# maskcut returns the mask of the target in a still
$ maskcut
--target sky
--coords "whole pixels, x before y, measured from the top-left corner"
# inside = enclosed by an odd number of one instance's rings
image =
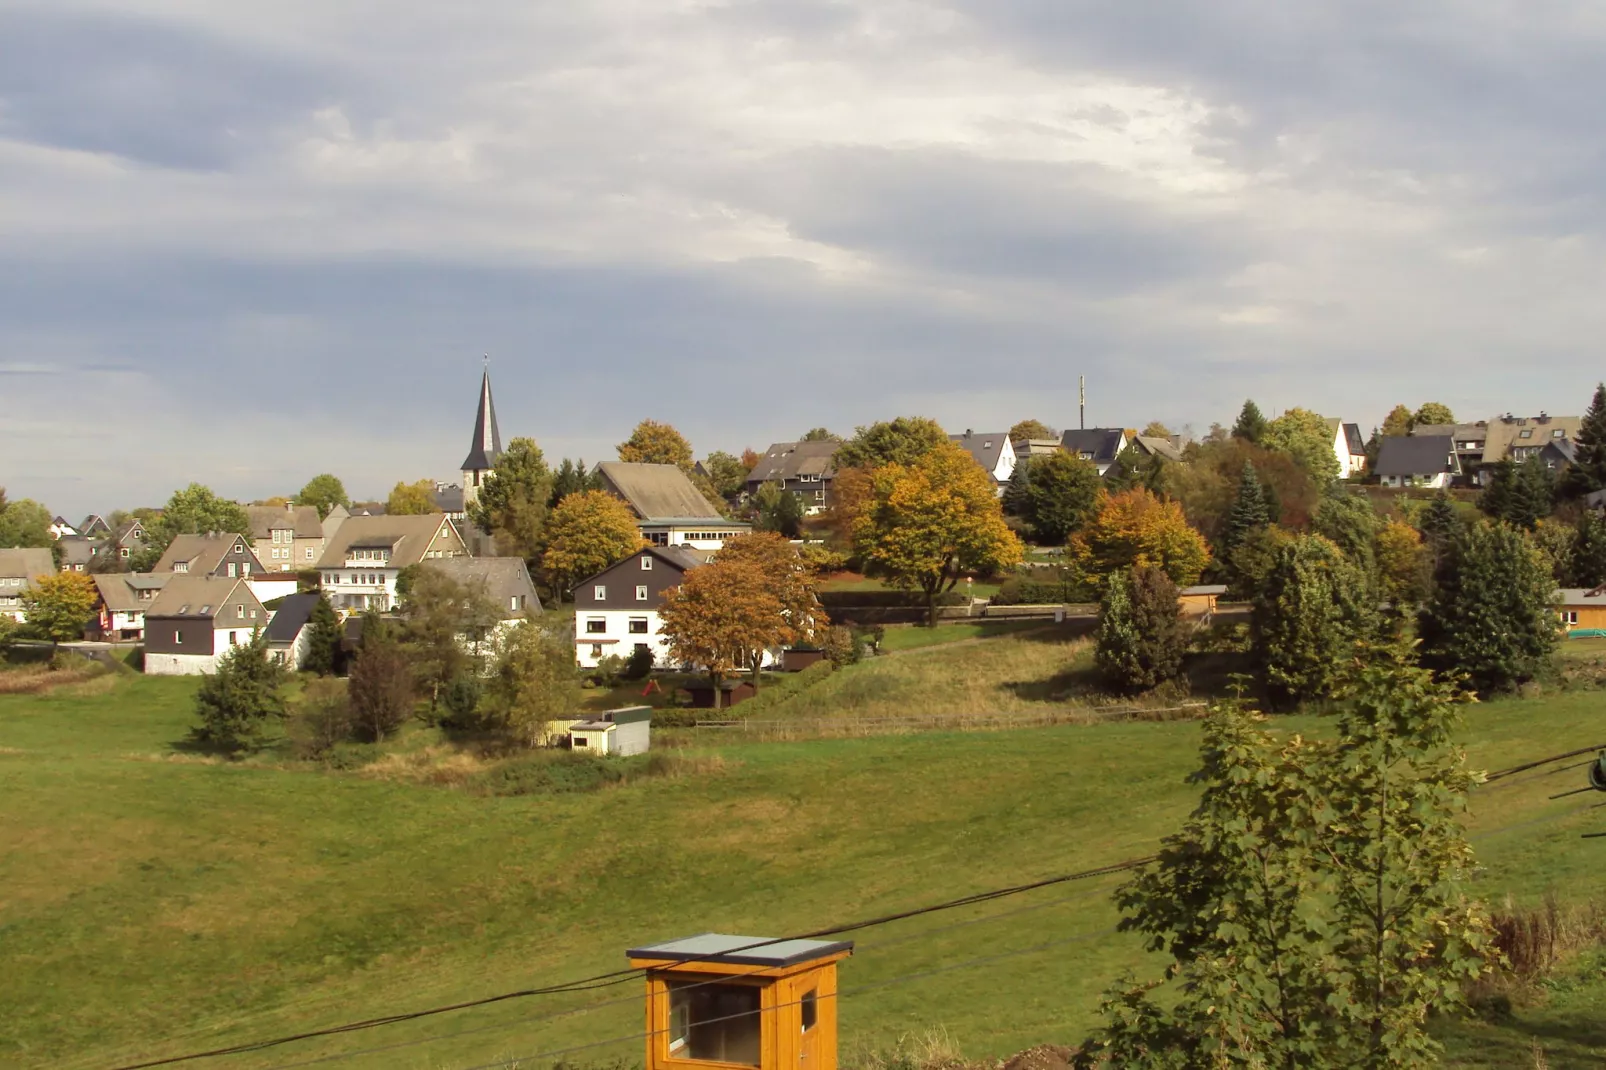
[[[1547,0],[1152,0],[1139,4],[1069,0],[480,0],[470,5],[363,0],[0,0],[0,486],[71,516],[154,503],[193,480],[243,500],[296,491],[313,473],[334,471],[359,498],[420,477],[451,479],[468,448],[482,359],[488,354],[503,436],[533,436],[549,456],[605,460],[643,417],[675,423],[702,456],[911,413],[935,417],[951,430],[1000,430],[1025,417],[1075,427],[1078,375],[1087,376],[1088,426],[1165,424],[1201,434],[1253,396],[1270,415],[1294,404],[1371,427],[1397,402],[1445,401],[1461,417],[1580,412],[1605,369],[1606,217],[1605,7]]]

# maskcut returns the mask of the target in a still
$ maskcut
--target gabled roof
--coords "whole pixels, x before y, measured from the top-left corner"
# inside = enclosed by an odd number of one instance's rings
[[[196,534],[176,535],[152,571],[159,572],[175,572],[175,564],[187,562],[187,572],[191,574],[214,571],[230,554],[237,541],[246,541],[246,553],[250,554],[255,567],[259,567],[248,541],[244,537],[234,533],[200,535]]]
[[[476,413],[476,420],[470,449],[461,467],[461,471],[484,471],[493,468],[497,459],[502,454],[502,449],[487,368],[484,373]]]
[[[31,582],[35,577],[54,574],[57,570],[51,550],[47,548],[28,547],[26,548],[0,548],[0,577],[11,578],[22,578]]]
[[[968,452],[978,464],[990,474],[996,471],[1005,446],[1009,443],[1007,431],[992,433],[978,433],[968,430],[963,435],[950,435],[949,440]]]
[[[207,574],[174,574],[146,611],[146,618],[179,617],[213,618],[222,606],[237,600],[261,606],[244,579],[235,577],[218,577]]]
[[[1552,605],[1575,606],[1606,606],[1606,593],[1602,593],[1602,588],[1561,588],[1552,595]]]
[[[57,542],[62,552],[63,565],[87,565],[96,555],[104,544],[105,539],[92,539],[82,534],[62,536]]]
[[[252,530],[252,538],[258,540],[270,539],[272,530],[293,529],[295,539],[318,539],[323,537],[323,530],[316,506],[308,505],[288,505],[284,506],[245,506]]]
[[[1490,464],[1509,458],[1514,448],[1541,447],[1559,437],[1576,438],[1581,429],[1582,417],[1555,417],[1542,414],[1538,417],[1500,417],[1489,421],[1483,459]],[[1564,432],[1560,437],[1553,434],[1558,430]]]
[[[1421,476],[1459,472],[1459,467],[1455,459],[1454,441],[1449,435],[1439,436],[1391,436],[1381,439],[1375,474],[1382,477]]]
[[[465,512],[466,503],[464,490],[460,485],[452,484],[450,485],[438,485],[431,493],[431,499],[436,509],[448,514],[460,514]]]
[[[460,584],[482,586],[486,596],[496,603],[504,619],[511,619],[527,614],[541,614],[543,610],[525,561],[518,557],[462,557],[426,560],[423,567],[442,573]],[[523,610],[517,611],[510,609],[512,597],[524,597]]]
[[[160,590],[174,576],[163,573],[140,574],[98,574],[93,576],[101,600],[108,610],[115,612],[140,611],[153,605],[153,599],[140,597],[140,592],[144,590]]]
[[[280,601],[269,622],[264,634],[269,644],[292,644],[308,621],[313,610],[322,596],[317,590],[288,595]]]
[[[1140,450],[1152,456],[1157,456],[1169,461],[1180,462],[1184,459],[1181,451],[1168,439],[1151,436],[1136,436],[1133,440]]]
[[[651,555],[682,574],[709,562],[709,554],[683,548],[648,545],[611,563],[604,569],[575,583],[573,589],[577,590],[612,571],[627,562],[634,560],[644,553]]]
[[[1079,457],[1089,453],[1091,461],[1096,464],[1111,464],[1119,454],[1125,443],[1125,431],[1119,428],[1067,429],[1061,436],[1061,445],[1067,451]]]
[[[1364,456],[1366,450],[1366,443],[1360,427],[1357,423],[1345,423],[1343,427],[1346,445],[1349,453],[1352,457]]]
[[[714,523],[729,524],[718,511],[697,489],[683,470],[674,465],[618,462],[604,462],[596,468],[603,487],[624,500],[643,521],[674,519],[679,520],[707,520]]]
[[[78,533],[88,536],[93,536],[98,532],[102,534],[111,534],[110,525],[98,514],[88,514],[78,526]]]
[[[143,523],[137,517],[125,521],[118,525],[115,534],[115,540],[119,546],[123,546],[144,541],[146,533]]]
[[[834,455],[841,445],[833,439],[772,443],[747,476],[747,483],[759,483],[796,479],[802,476],[820,476],[822,480],[834,477]]]
[[[442,513],[417,515],[373,516],[355,515],[345,520],[329,539],[317,568],[340,568],[345,566],[346,554],[351,547],[389,547],[392,555],[386,567],[401,568],[419,563],[444,526],[455,533],[448,518]]]

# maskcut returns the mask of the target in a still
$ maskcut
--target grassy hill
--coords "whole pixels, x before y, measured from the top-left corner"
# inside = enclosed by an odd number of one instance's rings
[[[0,1065],[87,1067],[242,1041],[620,969],[625,947],[711,929],[776,936],[1143,854],[1188,810],[1197,724],[1125,723],[1018,731],[702,746],[700,774],[646,779],[589,793],[488,797],[378,771],[326,772],[270,761],[229,765],[184,751],[193,683],[182,680],[109,677],[35,696],[0,696],[0,1023]],[[865,931],[842,973],[845,1062],[940,1026],[971,1056],[1004,1054],[1037,1043],[1074,1041],[1091,1024],[1099,993],[1123,971],[1159,968],[1114,928],[1110,878]],[[574,996],[523,1001],[229,1059],[230,1067],[263,1067],[435,1037],[433,1042],[342,1060],[350,1067],[465,1067],[639,1032],[639,993],[633,984]],[[1586,899],[1598,888],[1599,848],[1576,835],[1606,825],[1591,796],[1546,800],[1576,782],[1577,772],[1521,777],[1479,790],[1472,822],[1486,900]],[[1531,1041],[1542,1038],[1551,1067],[1599,1065],[1606,1043],[1598,1025],[1603,990],[1587,957],[1544,1003],[1500,1024],[1458,1027],[1449,1036],[1461,1066],[1531,1066]],[[1474,761],[1491,768],[1606,739],[1599,692],[1473,706],[1467,733]],[[828,680],[839,689],[893,670],[926,681],[921,703],[963,691],[953,671],[990,664],[989,702],[1012,680],[1039,680],[1071,651],[1026,635],[947,651],[913,653]],[[570,1054],[571,1061],[640,1060],[640,1040],[626,1040]],[[1320,730],[1314,718],[1288,718],[1288,730]],[[808,701],[845,703],[853,692],[819,693]]]

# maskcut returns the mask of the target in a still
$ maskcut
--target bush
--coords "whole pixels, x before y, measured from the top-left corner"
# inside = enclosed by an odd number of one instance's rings
[[[1043,580],[1018,577],[1012,577],[1002,584],[999,592],[990,599],[991,604],[1000,606],[1015,605],[1053,605],[1071,603],[1083,603],[1096,600],[1096,592],[1086,583],[1068,580]]]
[[[268,721],[285,716],[285,702],[282,691],[283,671],[280,665],[268,657],[265,637],[258,631],[247,644],[234,648],[220,660],[215,672],[204,677],[195,698],[196,711],[201,724],[194,732],[195,738],[232,753],[238,753],[257,744]]]
[[[337,746],[353,739],[354,729],[346,682],[338,679],[320,678],[309,681],[301,695],[291,707],[289,731],[293,751],[298,757],[316,760],[328,760]]]
[[[448,685],[442,697],[442,704],[448,712],[442,723],[454,728],[472,728],[480,725],[479,706],[482,690],[481,682],[474,676],[462,675],[457,677]]]
[[[852,629],[838,624],[828,629],[821,638],[821,648],[825,652],[828,663],[838,667],[854,664],[860,660],[862,653],[860,644]]]
[[[600,688],[616,688],[625,677],[627,666],[626,660],[617,655],[608,655],[600,660],[597,666],[589,676]]]
[[[414,681],[410,659],[377,614],[370,611],[364,619],[362,647],[351,665],[349,676],[349,693],[355,729],[361,739],[371,742],[380,741],[400,727],[412,711],[414,700]]]
[[[855,608],[912,608],[925,609],[926,603],[921,592],[893,590],[872,590],[856,591],[828,590],[818,592],[817,597],[822,606],[829,611],[834,607]],[[937,606],[952,606],[966,604],[966,596],[956,591],[950,591],[939,595],[936,600]]]
[[[645,679],[649,676],[654,666],[654,656],[650,646],[640,645],[633,650],[623,669],[623,676],[625,680],[637,681]]]

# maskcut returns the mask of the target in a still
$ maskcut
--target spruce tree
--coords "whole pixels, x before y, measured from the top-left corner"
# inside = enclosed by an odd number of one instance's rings
[[[1563,476],[1563,492],[1570,497],[1579,497],[1606,488],[1606,383],[1598,384],[1576,439],[1575,461]]]
[[[1235,503],[1228,515],[1221,537],[1221,547],[1224,552],[1228,552],[1240,545],[1250,533],[1266,526],[1272,521],[1264,489],[1252,464],[1246,461],[1241,474]]]
[[[1539,675],[1558,642],[1558,630],[1551,602],[1555,585],[1548,565],[1525,532],[1504,524],[1467,525],[1450,543],[1436,569],[1433,592],[1419,619],[1423,664],[1444,675],[1464,677],[1471,688],[1482,695],[1509,690]]]
[[[1506,521],[1527,531],[1533,531],[1541,521],[1551,515],[1555,507],[1556,485],[1554,474],[1538,456],[1533,456],[1518,466],[1507,503]]]
[[[285,717],[286,705],[282,689],[284,675],[281,665],[268,656],[266,638],[258,630],[247,643],[233,648],[219,661],[215,672],[204,677],[195,699],[196,711],[201,723],[194,732],[196,738],[235,755],[260,743],[268,721]]]
[[[1109,576],[1101,603],[1095,662],[1105,683],[1116,691],[1127,693],[1143,692],[1179,675],[1189,639],[1181,617],[1177,586],[1163,569],[1141,565]]]
[[[310,614],[307,626],[309,630],[308,650],[301,664],[302,670],[324,676],[336,673],[341,660],[341,648],[343,633],[339,620],[326,596],[320,595]]]
[[[1575,527],[1568,562],[1568,585],[1592,589],[1606,583],[1606,521],[1593,511],[1584,511]]]
[[[1007,483],[1001,501],[1004,513],[1008,516],[1023,518],[1028,514],[1030,498],[1030,469],[1031,461],[1029,457],[1018,458]]]
[[[1353,660],[1356,644],[1375,630],[1376,606],[1367,578],[1332,542],[1319,536],[1302,536],[1282,548],[1258,592],[1251,617],[1251,653],[1273,707],[1289,710],[1300,703],[1330,695],[1343,667]]]
[[[1417,526],[1426,541],[1441,541],[1450,539],[1458,529],[1460,521],[1448,491],[1441,489],[1422,513]]]
[[[1266,432],[1269,423],[1253,400],[1246,400],[1232,430],[1232,436],[1259,445]]]
[[[1510,459],[1502,459],[1489,468],[1487,480],[1477,500],[1478,509],[1492,519],[1505,520],[1511,515],[1515,494],[1516,466]]]

